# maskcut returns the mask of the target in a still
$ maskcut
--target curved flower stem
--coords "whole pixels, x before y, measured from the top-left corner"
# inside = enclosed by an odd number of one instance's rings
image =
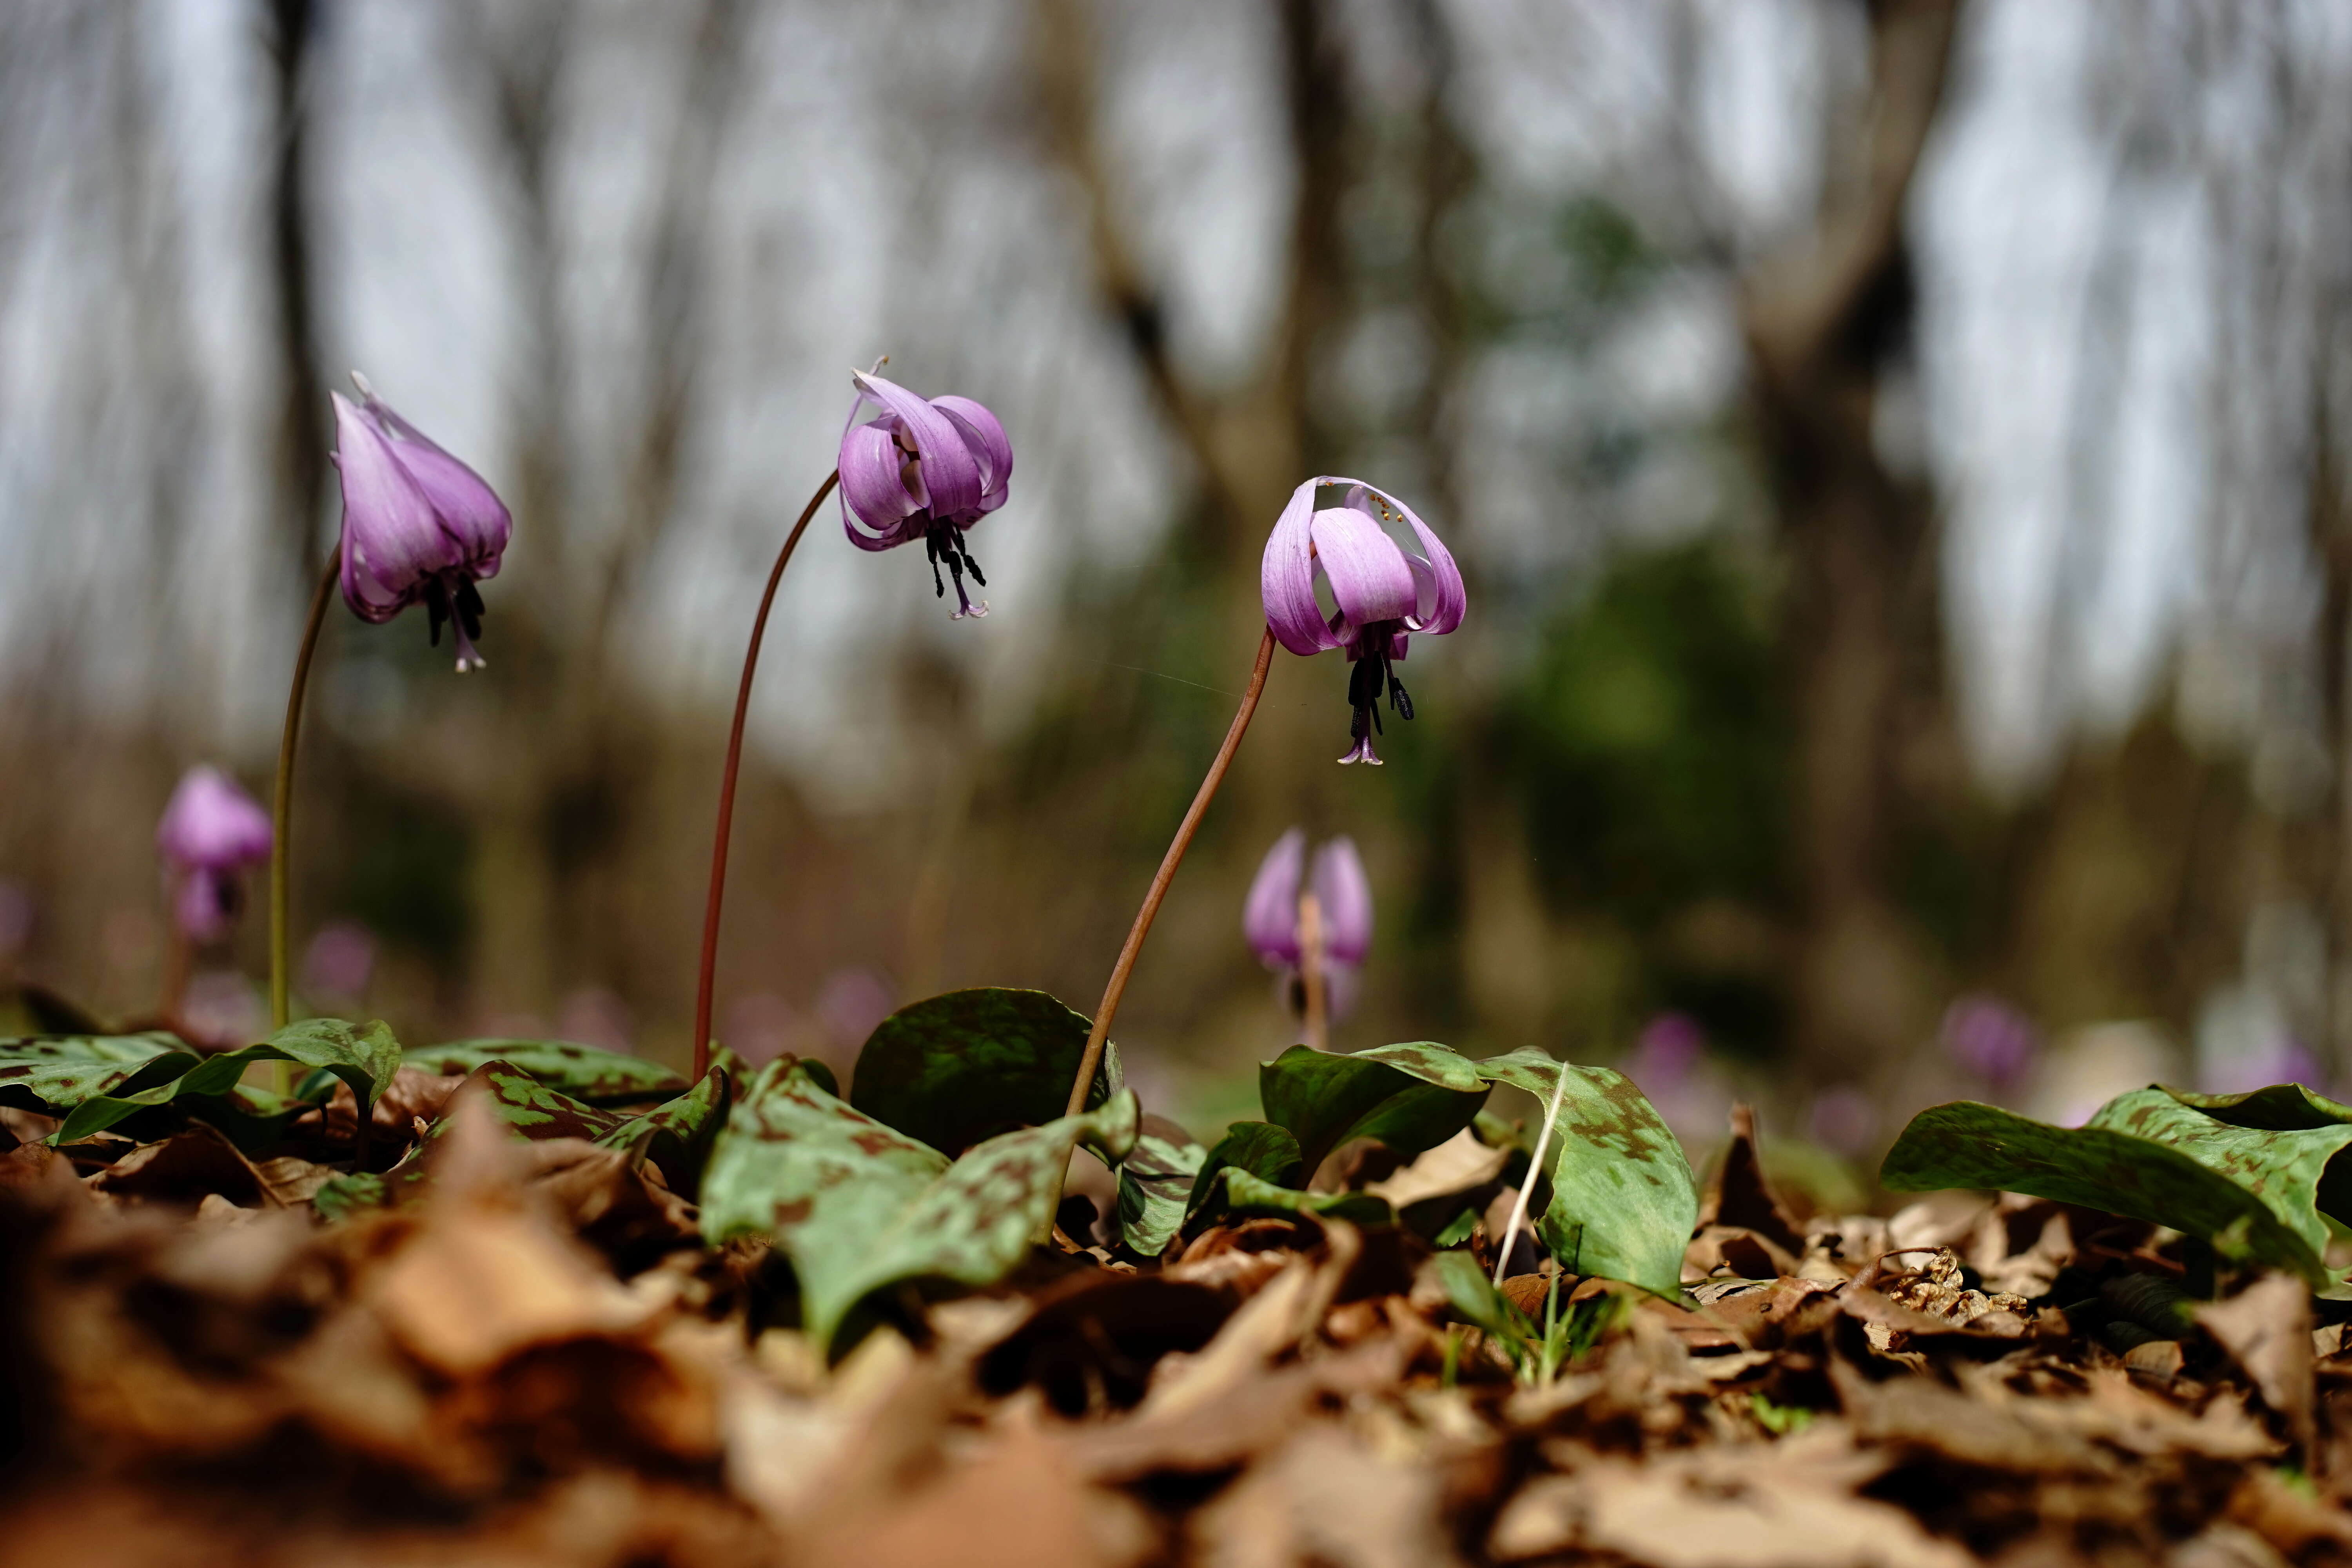
[[[288,959],[291,803],[294,763],[309,676],[331,596],[338,582],[341,562],[341,542],[328,557],[310,605],[291,682],[276,777],[270,872],[270,1004],[272,1031],[285,1027],[289,1021],[290,1003]],[[281,1063],[277,1070],[281,1080],[287,1077],[287,1067]]]
[[[1201,820],[1217,791],[1257,706],[1266,678],[1276,640],[1270,626],[1262,637],[1254,668],[1239,707],[1223,743],[1163,858],[1121,949],[1091,1027],[1071,1092],[1066,1114],[1076,1115],[1081,1111],[1102,1056],[1106,1039],[1139,952]]]
[[[741,674],[723,771],[699,963],[694,1030],[693,1077],[698,1083],[709,1068],[716,956],[730,838],[744,730],[754,674],[772,603],[783,572],[811,519],[840,479],[837,470],[830,474],[810,500],[783,544],[772,571],[756,616]]]

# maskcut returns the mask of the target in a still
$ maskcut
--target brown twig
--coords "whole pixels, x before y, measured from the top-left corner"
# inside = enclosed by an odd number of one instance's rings
[[[837,470],[829,475],[807,503],[779,552],[760,603],[743,665],[723,771],[699,963],[693,1049],[693,1079],[698,1082],[709,1066],[716,957],[730,830],[749,700],[766,626],[781,578],[808,523],[840,479]]]
[[[1082,1111],[1118,1005],[1139,950],[1201,820],[1217,791],[1257,706],[1267,674],[1276,640],[1270,626],[1263,633],[1254,668],[1238,710],[1223,741],[1158,868],[1118,955],[1092,1025],[1070,1095],[1066,1114],[1076,1115]]]

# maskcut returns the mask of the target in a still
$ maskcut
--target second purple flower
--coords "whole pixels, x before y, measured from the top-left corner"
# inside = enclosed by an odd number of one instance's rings
[[[1369,879],[1353,840],[1344,835],[1319,845],[1309,862],[1305,832],[1294,826],[1277,840],[1262,861],[1246,897],[1243,921],[1244,939],[1264,965],[1277,972],[1295,1008],[1303,1005],[1297,994],[1307,959],[1302,906],[1307,897],[1317,901],[1321,943],[1319,963],[1334,1021],[1351,1013],[1358,994],[1358,973],[1370,952],[1373,928],[1373,906]]]
[[[965,531],[1007,500],[1013,457],[1003,426],[986,407],[971,399],[950,395],[927,400],[878,375],[852,372],[856,393],[838,456],[845,529],[851,542],[866,551],[882,551],[921,540],[931,563],[937,594],[945,595],[939,568],[945,564],[960,601],[953,618],[985,616],[988,605],[967,595],[964,574],[983,588],[987,581],[965,544]],[[860,423],[857,416],[869,401],[881,408],[880,416]]]
[[[1285,647],[1300,657],[1342,648],[1352,668],[1349,689],[1351,747],[1339,762],[1380,763],[1371,742],[1380,726],[1378,705],[1384,692],[1398,717],[1412,720],[1414,708],[1392,666],[1406,657],[1409,633],[1444,635],[1460,626],[1466,605],[1461,572],[1439,538],[1402,502],[1358,480],[1323,475],[1298,486],[1278,519],[1265,547],[1262,566],[1262,595],[1269,628]],[[1395,542],[1384,523],[1407,524],[1428,555],[1412,554]],[[1349,485],[1342,505],[1317,510],[1314,500],[1318,488]],[[1338,609],[1327,617],[1317,597],[1318,584],[1326,584]]]

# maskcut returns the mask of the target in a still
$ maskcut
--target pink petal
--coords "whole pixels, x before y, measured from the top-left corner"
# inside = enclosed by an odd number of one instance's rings
[[[908,458],[884,421],[854,426],[842,439],[838,464],[844,504],[868,528],[887,532],[921,508],[902,481],[901,470]]]
[[[467,569],[478,578],[494,577],[511,531],[511,516],[489,485],[463,462],[445,451],[371,392],[366,395],[365,408],[386,435],[394,457],[419,486]]]
[[[983,513],[1000,507],[1009,495],[1009,480],[1013,466],[1013,451],[1002,425],[989,409],[976,401],[949,394],[931,400],[932,405],[956,424],[982,468],[982,496],[979,510]]]
[[[363,620],[384,622],[413,601],[429,576],[450,566],[450,546],[425,491],[400,462],[376,422],[338,393],[331,394],[337,418],[337,462],[343,502],[341,583],[348,604]]]
[[[1373,931],[1373,904],[1368,877],[1352,838],[1343,836],[1322,844],[1314,857],[1307,882],[1322,910],[1328,957],[1335,963],[1350,966],[1361,963],[1369,952]]]
[[[1311,479],[1297,489],[1280,514],[1268,539],[1262,561],[1262,598],[1268,626],[1283,647],[1297,655],[1307,657],[1341,646],[1326,624],[1314,595],[1315,569],[1311,534],[1312,501],[1318,480]]]
[[[210,766],[200,765],[188,771],[175,788],[157,826],[157,847],[162,857],[181,867],[225,869],[269,858],[273,838],[271,818],[257,801],[227,775]]]
[[[921,467],[930,510],[936,518],[950,519],[978,510],[983,489],[980,465],[951,419],[924,399],[884,378],[853,372],[853,380],[860,393],[887,409],[911,440]]]
[[[1297,932],[1297,901],[1305,859],[1305,834],[1296,826],[1278,838],[1264,858],[1253,880],[1244,908],[1244,935],[1254,952],[1268,966],[1296,964],[1300,957]]]
[[[1400,620],[1414,613],[1416,595],[1413,575],[1403,552],[1370,513],[1349,506],[1315,511],[1310,526],[1315,554],[1329,582],[1340,613],[1352,626],[1359,627],[1376,622]]]

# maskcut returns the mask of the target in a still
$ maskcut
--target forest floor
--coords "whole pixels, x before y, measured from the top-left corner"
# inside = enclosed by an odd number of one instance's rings
[[[328,1170],[294,1157],[255,1163],[203,1126],[144,1146],[41,1148],[42,1118],[8,1111],[19,1144],[0,1158],[0,1456],[9,1494],[0,1559],[28,1563],[677,1564],[1331,1564],[1600,1563],[1697,1568],[2161,1563],[2179,1568],[2352,1562],[2352,1361],[2336,1310],[2285,1276],[2259,1277],[2210,1305],[2183,1297],[2184,1248],[2149,1226],[2032,1199],[1948,1194],[1891,1216],[1795,1216],[1774,1197],[1743,1128],[1707,1188],[1683,1304],[1535,1270],[1507,1281],[1507,1299],[1551,1332],[1540,1347],[1469,1324],[1429,1248],[1404,1231],[1298,1217],[1219,1225],[1156,1265],[1067,1240],[1087,1227],[1085,1198],[1013,1287],[946,1301],[901,1293],[837,1366],[775,1320],[791,1292],[763,1245],[701,1246],[691,1209],[644,1163],[573,1139],[524,1142],[461,1118],[429,1190],[412,1203],[321,1226],[307,1201]]]

